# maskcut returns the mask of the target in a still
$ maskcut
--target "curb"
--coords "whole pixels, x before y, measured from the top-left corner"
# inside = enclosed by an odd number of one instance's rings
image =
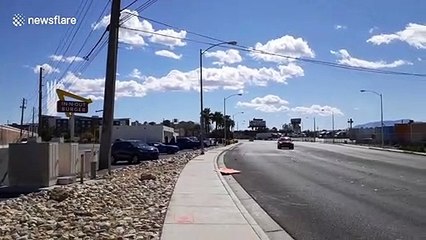
[[[390,152],[401,153],[417,155],[422,156],[426,156],[426,153],[409,151],[405,150],[393,149],[384,148],[376,147],[364,146],[348,144],[342,144],[338,143],[338,145],[355,148],[370,149],[370,150],[385,151]]]
[[[215,169],[217,173],[220,180],[235,204],[249,224],[261,240],[292,240],[294,239],[272,219],[257,203],[239,184],[231,175],[225,177],[218,171],[219,167],[225,166],[224,161],[224,154],[228,151],[230,151],[242,143],[238,143],[238,144],[222,151],[216,158],[215,163]]]
[[[376,150],[381,151],[393,152],[400,153],[411,154],[413,155],[426,156],[426,153],[415,152],[404,150],[400,150],[388,149],[372,147],[368,147],[368,149]]]

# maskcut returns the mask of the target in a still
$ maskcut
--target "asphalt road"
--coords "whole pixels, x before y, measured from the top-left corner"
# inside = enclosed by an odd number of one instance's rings
[[[400,153],[395,153],[329,144],[296,142],[294,150],[278,150],[274,141],[245,142],[225,155],[225,165],[243,171],[234,177],[271,217],[296,239],[426,239],[426,157]]]

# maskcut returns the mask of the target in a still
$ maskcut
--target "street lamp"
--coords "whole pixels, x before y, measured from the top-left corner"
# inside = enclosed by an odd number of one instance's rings
[[[232,120],[235,121],[234,119],[235,115],[242,114],[244,114],[244,112],[238,112],[232,115]]]
[[[361,93],[365,93],[367,92],[375,94],[379,96],[380,98],[381,120],[381,146],[384,147],[384,130],[383,113],[383,96],[382,94],[375,91],[369,90],[360,90]]]
[[[229,98],[236,96],[242,96],[242,93],[237,93],[239,94],[235,94],[229,95],[230,96],[224,98],[224,113],[223,117],[224,123],[224,144],[226,147],[226,134],[227,136],[226,131],[227,128],[226,123],[226,100]]]
[[[228,42],[222,42],[212,45],[206,49],[204,50],[200,49],[199,53],[200,69],[200,118],[200,130],[201,128],[200,134],[201,154],[204,154],[204,132],[205,128],[204,127],[203,100],[203,81],[202,68],[203,63],[202,58],[203,60],[203,54],[214,47],[221,45],[227,44],[230,45],[235,45],[238,43],[235,41],[230,41]]]

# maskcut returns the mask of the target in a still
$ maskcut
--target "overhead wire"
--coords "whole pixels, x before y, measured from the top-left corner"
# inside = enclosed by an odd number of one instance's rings
[[[75,37],[81,28],[82,24],[86,18],[88,12],[91,6],[92,6],[93,0],[88,0],[90,1],[82,0],[84,1],[84,5],[79,13],[77,17],[79,20],[77,25],[72,25],[72,27],[71,36],[68,36],[61,49],[65,49],[61,54],[59,51],[61,57],[66,57],[67,53],[71,46],[75,38]],[[60,58],[60,60],[58,60],[53,68],[54,69],[58,69],[59,65],[63,63]],[[57,77],[59,73],[54,73],[49,76],[54,79],[57,78]],[[47,77],[45,81],[49,81]]]
[[[74,72],[79,71],[80,73],[84,72],[94,59],[103,49],[106,45],[108,41],[108,38],[104,39],[103,39],[106,34],[107,30],[107,28],[106,28],[102,35],[95,45],[84,58],[85,62],[78,68],[74,68]],[[146,10],[148,8],[158,1],[159,0],[148,0],[148,1],[144,3],[135,9],[138,12]],[[121,18],[120,26],[129,20],[132,17],[127,15],[122,20]],[[138,1],[136,0],[135,0],[121,10],[122,11],[133,5]],[[74,76],[71,81],[71,84],[75,82],[77,80],[77,76]],[[61,79],[63,78],[68,70],[64,72],[63,73]],[[50,104],[48,103],[50,106],[54,104],[54,100],[53,102],[52,100]]]
[[[88,41],[92,35],[95,29],[93,27],[86,37],[82,45],[75,56],[76,57],[79,57],[82,51],[86,45]],[[87,67],[90,63],[88,64],[87,58],[82,58],[85,59],[74,67],[73,71],[76,71],[83,68],[83,67],[87,68]],[[60,82],[58,83],[61,83],[61,81],[68,72],[73,64],[75,63],[76,59],[77,58],[74,58],[68,65],[65,71],[63,71],[61,76],[58,78]],[[96,21],[96,23],[100,21],[111,2],[111,0],[108,0],[100,13]],[[54,98],[53,100],[51,99],[49,103],[46,101],[43,107],[44,108],[47,104],[50,108],[54,103],[55,105]],[[102,39],[105,35],[105,33],[103,33],[98,41],[98,42],[102,40]],[[97,43],[95,47],[98,45]],[[87,15],[87,10],[86,13]]]
[[[256,53],[284,58],[292,60],[327,66],[331,67],[364,72],[383,74],[398,75],[409,76],[422,77],[426,77],[426,74],[420,73],[413,73],[407,72],[376,69],[369,68],[357,66],[353,66],[332,62],[299,57],[290,56],[256,49],[238,44],[236,45],[221,45],[222,48],[234,49],[249,52]],[[205,38],[219,42],[226,42],[224,40],[191,31],[186,30],[172,25],[146,17],[131,13],[127,13],[130,15],[165,26],[179,31],[183,30],[190,34]],[[131,30],[154,34],[177,39],[184,40],[188,41],[188,38],[181,38],[164,34],[138,29],[129,29]],[[191,39],[189,41],[201,43],[206,44],[211,46],[215,44],[211,43],[208,43]]]

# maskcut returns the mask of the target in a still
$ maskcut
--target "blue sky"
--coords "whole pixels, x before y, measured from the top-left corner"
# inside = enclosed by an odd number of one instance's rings
[[[173,30],[169,27],[135,17],[130,18],[123,26],[144,31],[121,29],[118,63],[117,89],[115,107],[115,117],[129,117],[133,120],[160,122],[163,118],[198,121],[199,117],[199,95],[198,88],[199,48],[206,49],[209,45],[162,36],[160,34],[213,43],[217,42],[190,34],[191,31],[227,41],[236,40],[239,45],[283,55],[330,62],[351,66],[414,73],[426,73],[426,20],[425,16],[426,2],[421,0],[398,1],[394,0],[359,1],[339,0],[294,1],[272,0],[263,2],[238,0],[230,1],[199,1],[195,0],[175,1],[159,0],[144,11],[133,11],[146,1],[139,0],[123,16],[131,16],[128,12],[172,25],[185,30]],[[305,128],[312,128],[312,120],[315,116],[319,128],[331,128],[331,112],[334,112],[336,128],[345,128],[350,117],[358,124],[380,119],[379,97],[372,94],[360,93],[359,89],[370,89],[384,94],[384,114],[386,120],[409,118],[419,121],[426,121],[424,113],[426,77],[375,74],[342,69],[298,61],[290,61],[284,58],[217,47],[205,54],[203,74],[207,88],[203,105],[214,111],[223,111],[223,97],[243,91],[243,96],[230,98],[227,102],[227,113],[232,114],[245,111],[235,117],[241,129],[253,117],[266,119],[268,127],[279,127],[293,117],[302,117]],[[101,51],[82,72],[83,59],[103,33],[108,20],[108,12],[98,20],[106,1],[94,0],[82,5],[80,1],[28,0],[0,1],[0,28],[2,32],[0,75],[0,123],[20,121],[20,104],[23,97],[29,99],[23,122],[30,122],[32,106],[37,107],[37,90],[38,74],[33,69],[38,65],[45,66],[44,86],[57,87],[94,99],[89,109],[89,115],[96,115],[95,110],[102,109],[103,82],[106,62],[106,47]],[[25,18],[59,16],[77,18],[77,25],[25,25],[17,27],[12,24],[13,14],[22,14]],[[80,28],[67,51],[54,51],[62,44],[67,31],[76,29],[81,22]],[[55,114],[55,98],[47,98],[49,89],[44,87],[43,113]],[[122,0],[122,6],[129,4],[131,0]],[[93,30],[84,46],[85,37]],[[85,18],[82,10],[88,9]],[[74,63],[68,68],[72,59]],[[83,50],[77,55],[83,45]]]

